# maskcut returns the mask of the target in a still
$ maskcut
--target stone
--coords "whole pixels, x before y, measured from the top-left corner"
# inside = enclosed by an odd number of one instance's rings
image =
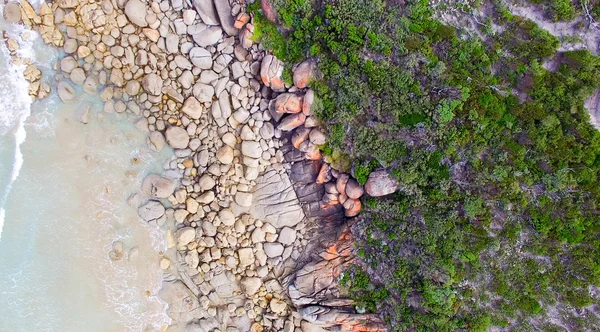
[[[321,130],[317,128],[313,128],[310,132],[309,137],[310,142],[316,145],[324,145],[326,142],[326,137]]]
[[[185,227],[177,231],[176,235],[177,241],[178,242],[180,246],[185,246],[194,240],[196,236],[196,231],[194,228],[190,227]]]
[[[345,193],[346,189],[346,186],[350,178],[349,174],[343,173],[339,175],[336,181],[336,188],[339,193]]]
[[[21,21],[21,11],[18,3],[14,2],[7,2],[3,9],[3,16],[5,21],[9,23],[15,23]]]
[[[262,285],[262,281],[258,278],[254,277],[246,277],[241,279],[240,283],[241,289],[246,296],[251,297],[256,294]]]
[[[151,200],[146,203],[138,208],[138,214],[144,221],[149,222],[161,218],[165,213],[165,208],[160,202]]]
[[[189,55],[190,60],[192,64],[202,69],[208,69],[212,68],[213,62],[211,53],[207,50],[201,47],[195,47],[190,50]]]
[[[378,170],[370,173],[367,181],[364,188],[367,194],[373,197],[379,197],[387,195],[395,192],[399,187],[399,183],[389,174],[384,170]]]
[[[222,29],[217,26],[211,26],[200,32],[191,35],[193,39],[199,46],[204,47],[216,44],[221,38],[222,34]]]
[[[156,43],[160,37],[160,34],[157,30],[149,28],[143,28],[142,31],[145,36],[153,42],[155,42]]]
[[[88,46],[82,45],[80,46],[79,46],[77,50],[77,54],[80,59],[82,59],[86,57],[91,54],[91,51]]]
[[[163,80],[157,75],[153,73],[144,76],[143,80],[142,81],[142,85],[145,91],[152,95],[153,95],[157,96],[161,94],[162,84],[163,86]]]
[[[76,52],[78,48],[78,45],[77,40],[73,39],[67,39],[64,44],[63,46],[63,50],[68,54],[71,54]]]
[[[359,214],[361,209],[361,205],[362,205],[360,201],[356,199],[348,198],[343,204],[343,205],[345,209],[345,216],[348,217],[353,217]]]
[[[199,207],[199,203],[194,198],[190,197],[188,198],[187,198],[185,203],[186,205],[186,211],[187,211],[192,214],[198,213],[197,212]]]
[[[250,207],[252,204],[252,197],[253,197],[252,193],[241,192],[237,192],[235,196],[235,202],[239,205],[243,207]]]
[[[260,228],[255,228],[251,235],[251,239],[253,243],[260,243],[265,242],[265,232]]]
[[[142,192],[146,195],[157,198],[166,198],[173,194],[177,185],[177,181],[172,179],[168,178],[155,174],[150,174],[143,179],[142,186]]]
[[[279,243],[265,243],[264,246],[264,250],[266,254],[269,258],[274,258],[279,257],[283,253],[284,249],[283,245]]]
[[[75,91],[73,87],[68,83],[66,81],[62,81],[60,82],[59,82],[57,87],[58,95],[62,102],[64,103],[68,103],[74,100],[75,96]]]
[[[182,281],[176,280],[177,281],[164,282],[161,290],[159,293],[159,297],[165,301],[168,305],[167,313],[170,318],[184,326],[196,319],[203,316],[204,312],[199,303],[198,299]],[[204,330],[206,331],[212,330],[213,328]],[[199,331],[204,331],[203,329]]]
[[[199,100],[194,97],[188,97],[185,101],[182,108],[181,107],[181,111],[193,119],[199,119],[202,115],[204,108],[200,102]]]
[[[193,4],[201,19],[204,24],[211,25],[219,25],[219,18],[213,2],[213,0],[193,0]]]
[[[229,146],[225,145],[217,151],[216,156],[217,160],[223,164],[227,165],[232,163],[234,155],[234,153],[233,149]]]
[[[204,191],[212,189],[215,185],[216,183],[214,179],[209,175],[208,174],[204,174],[198,181],[198,185],[199,185],[201,191]]]
[[[270,169],[259,176],[255,181],[253,196],[254,201],[252,202],[251,213],[255,218],[268,222],[277,228],[287,227],[294,227],[303,220],[305,216],[291,182],[287,174],[279,174],[275,169]]]
[[[222,224],[226,226],[233,226],[235,222],[235,217],[233,213],[230,209],[224,209],[220,211],[219,212],[218,217]]]
[[[198,202],[199,202],[203,204],[209,204],[213,202],[215,198],[215,195],[213,191],[208,191],[204,193],[197,198]]]
[[[295,113],[297,114],[292,114],[286,117],[282,120],[278,126],[278,129],[282,131],[290,131],[304,124],[306,117],[303,113]]]
[[[148,138],[148,144],[150,148],[154,151],[158,152],[162,150],[165,144],[165,139],[161,132],[157,131],[152,131],[154,132],[151,132]]]
[[[277,241],[282,244],[285,245],[289,245],[293,244],[296,239],[296,231],[293,229],[289,227],[286,227],[282,228],[279,234]]]
[[[283,314],[287,308],[287,304],[283,301],[276,298],[273,298],[270,302],[269,304],[270,310],[279,315]]]
[[[60,64],[60,68],[63,72],[68,73],[69,73],[75,68],[77,68],[78,64],[77,65],[77,60],[76,60],[71,56],[69,56],[62,59],[61,58]]]
[[[170,32],[165,39],[165,43],[168,54],[169,53],[173,54],[178,52],[179,50],[179,38],[180,37],[175,34],[171,33]]]
[[[261,65],[260,73],[261,79],[265,85],[269,86],[274,90],[280,90],[284,88],[284,84],[281,78],[283,72],[284,66],[283,62],[278,59],[272,55],[268,55],[263,58]]]
[[[263,152],[259,142],[253,141],[243,141],[241,145],[241,150],[243,155],[246,156],[257,159],[261,157],[262,153]]]
[[[246,24],[250,21],[250,15],[249,15],[246,13],[240,13],[236,18],[236,20],[234,24],[234,26],[236,29],[240,29]]]
[[[97,77],[90,76],[88,77],[87,77],[83,83],[83,91],[87,93],[92,95],[96,93],[98,88],[98,82],[96,78]]]
[[[243,248],[238,250],[239,263],[240,267],[244,268],[245,267],[250,265],[254,263],[255,258],[253,252],[251,248]]]
[[[125,14],[129,20],[136,25],[143,28],[148,26],[146,19],[146,5],[139,0],[128,0],[124,10]]]
[[[76,114],[77,120],[83,124],[85,124],[89,123],[91,110],[91,106],[89,104],[85,104],[82,108],[78,110]]]
[[[186,130],[180,127],[176,126],[172,126],[167,129],[165,134],[167,143],[174,149],[183,149],[187,148],[189,141],[189,136]]]
[[[308,60],[301,63],[294,68],[293,73],[293,81],[295,86],[300,89],[307,87],[313,78],[314,73],[315,65],[314,61]]]
[[[171,265],[171,261],[167,258],[163,257],[160,261],[159,265],[162,270],[168,270]]]
[[[74,68],[71,72],[69,77],[74,84],[82,86],[86,78],[85,73],[83,69],[78,67],[79,68]]]
[[[223,1],[216,0],[214,3],[221,25],[221,26],[226,33],[231,36],[237,36],[238,29],[234,27],[235,23],[235,18],[231,14],[231,7],[228,1]]]
[[[280,114],[285,113],[298,113],[302,111],[302,103],[299,97],[294,94],[290,93],[283,93],[278,96],[275,101],[275,111]]]
[[[199,82],[194,85],[193,89],[193,93],[199,101],[204,103],[211,102],[215,92],[213,86]]]
[[[364,190],[360,185],[355,179],[349,179],[346,185],[345,192],[345,193],[349,198],[356,199],[360,198],[364,193]]]

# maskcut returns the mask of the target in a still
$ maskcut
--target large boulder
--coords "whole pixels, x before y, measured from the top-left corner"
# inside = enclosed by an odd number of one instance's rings
[[[129,0],[125,6],[125,13],[128,19],[133,23],[138,26],[143,28],[148,26],[146,19],[146,5],[139,0]]]
[[[214,5],[213,0],[193,0],[193,4],[201,19],[204,24],[211,25],[219,25],[219,17],[216,10]],[[219,2],[227,0],[216,0]]]
[[[73,87],[68,83],[66,81],[62,81],[60,82],[59,82],[57,87],[58,95],[62,102],[64,103],[68,103],[74,100],[75,96],[75,91]]]
[[[146,195],[157,198],[166,198],[173,194],[177,185],[177,181],[173,179],[168,178],[155,174],[150,174],[143,180],[142,185],[142,192]]]
[[[272,55],[266,55],[263,60],[261,64],[260,76],[264,84],[270,87],[274,90],[281,90],[285,88],[283,81],[281,77],[283,72],[284,66],[283,62],[278,59]]]
[[[399,185],[397,181],[389,174],[384,170],[373,171],[369,176],[365,186],[365,190],[367,194],[373,197],[378,197],[387,195],[393,193],[398,189]]]
[[[21,19],[21,12],[19,6],[19,4],[15,2],[9,2],[4,6],[3,15],[4,18],[6,22],[11,23],[15,23],[20,21]]]
[[[256,185],[254,186],[253,201],[251,207],[251,214],[257,219],[264,220],[277,228],[281,228],[286,226],[293,227],[302,221],[305,216],[295,191],[289,178],[286,174],[280,174],[276,171],[272,169],[267,171],[256,179]]]
[[[225,0],[220,0],[222,1],[217,0],[215,3],[215,7],[219,17],[220,23],[221,21],[221,26],[226,33],[231,36],[236,36],[238,32],[238,29],[234,27],[235,23],[235,18],[231,14],[232,9],[229,3],[229,1]]]
[[[310,83],[314,76],[315,64],[313,60],[308,60],[301,63],[295,67],[293,73],[293,77],[294,85],[298,88],[303,88],[307,87],[309,83]]]
[[[159,294],[160,298],[165,301],[168,305],[167,313],[170,318],[179,323],[186,323],[192,321],[198,317],[202,317],[203,313],[203,310],[199,303],[198,299],[182,281],[177,280],[175,281],[163,282],[162,288]]]
[[[222,34],[222,29],[218,26],[211,26],[203,30],[192,34],[193,41],[200,46],[204,47],[216,44],[221,38]]]

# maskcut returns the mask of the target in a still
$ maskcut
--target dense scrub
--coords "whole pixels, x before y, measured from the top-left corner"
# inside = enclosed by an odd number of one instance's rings
[[[262,41],[289,65],[316,56],[324,79],[311,84],[320,100],[315,111],[330,132],[328,144],[321,148],[338,167],[347,167],[362,184],[374,168],[388,167],[401,183],[401,190],[389,198],[366,198],[361,222],[355,226],[358,251],[366,264],[348,271],[341,282],[364,310],[382,312],[393,330],[486,330],[490,325],[525,330],[531,325],[546,330],[562,330],[554,321],[577,330],[598,328],[600,322],[590,311],[598,302],[593,285],[600,285],[600,180],[600,134],[592,128],[582,101],[600,86],[600,59],[585,51],[555,53],[560,42],[530,21],[498,12],[496,23],[504,25],[503,32],[491,36],[485,41],[460,37],[454,29],[432,19],[427,1],[323,0],[312,4],[305,0],[275,0],[281,22],[280,35],[276,27],[260,17],[259,7],[253,6]],[[542,64],[549,59],[556,71],[547,71]]]

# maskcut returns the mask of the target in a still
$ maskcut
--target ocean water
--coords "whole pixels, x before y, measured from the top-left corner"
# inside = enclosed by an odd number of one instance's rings
[[[165,312],[166,304],[156,296],[161,286],[162,272],[157,265],[164,246],[163,232],[155,227],[143,224],[137,217],[136,208],[127,205],[127,199],[139,190],[142,177],[150,171],[159,171],[169,157],[168,151],[158,154],[146,148],[145,135],[134,128],[132,118],[103,113],[99,98],[82,93],[74,104],[63,105],[55,94],[54,84],[52,94],[44,100],[32,103],[27,95],[27,84],[22,77],[23,68],[10,66],[8,53],[2,42],[0,53],[0,332],[39,331],[157,331],[171,322]],[[22,41],[23,54],[32,57],[47,79],[53,80],[52,64],[61,54],[46,45],[37,37],[28,42]],[[17,40],[24,29],[3,23],[0,14],[0,27]],[[117,240],[123,244],[125,256],[118,260],[112,260],[109,255]],[[77,121],[77,112],[87,105],[92,108],[88,125]]]

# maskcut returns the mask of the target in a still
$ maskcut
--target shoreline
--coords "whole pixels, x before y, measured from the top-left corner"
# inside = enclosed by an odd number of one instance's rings
[[[322,286],[318,272],[301,278],[295,273],[315,263],[306,258],[309,241],[320,236],[306,226],[318,227],[319,223],[336,220],[333,233],[361,210],[360,198],[366,189],[371,195],[381,194],[377,185],[362,187],[347,174],[339,172],[323,161],[318,147],[327,141],[310,109],[315,96],[307,86],[316,69],[312,62],[300,63],[294,70],[294,85],[282,81],[283,63],[252,42],[252,17],[244,12],[243,4],[197,0],[192,8],[182,1],[154,2],[105,0],[100,3],[62,0],[51,6],[41,2],[39,14],[26,1],[9,7],[7,21],[23,21],[26,27],[38,29],[46,44],[62,47],[66,54],[55,66],[58,97],[67,105],[78,98],[73,85],[80,85],[86,94],[99,95],[105,113],[128,113],[138,117],[135,127],[148,134],[147,145],[157,153],[168,145],[175,152],[161,174],[150,174],[143,179],[140,193],[127,200],[144,222],[166,229],[167,250],[155,263],[165,272],[161,296],[169,305],[168,314],[174,321],[167,331],[225,329],[233,331],[285,330],[319,331],[329,327],[355,328],[356,330],[385,330],[378,317],[354,312],[351,301],[340,298],[336,280],[343,267],[354,260],[332,261],[328,283]],[[51,87],[40,84],[41,73],[30,76],[30,94],[42,99]],[[353,255],[351,246],[344,245],[344,253],[336,253],[335,244],[317,250],[342,257]],[[77,115],[82,123],[89,121],[89,110]],[[316,294],[327,288],[329,294],[325,298]],[[321,305],[333,299],[338,305]],[[392,181],[380,173],[382,181]]]

